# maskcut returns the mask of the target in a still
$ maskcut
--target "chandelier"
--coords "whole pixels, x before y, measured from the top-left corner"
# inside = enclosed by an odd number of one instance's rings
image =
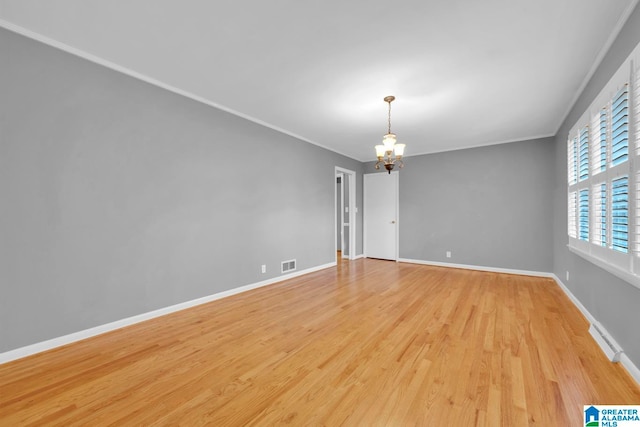
[[[380,165],[383,164],[389,175],[397,162],[400,169],[404,166],[402,161],[405,145],[396,143],[396,135],[391,132],[391,102],[395,100],[395,96],[386,96],[383,101],[388,103],[388,132],[384,135],[383,140],[381,145],[376,145],[375,148],[378,161],[375,165],[375,169],[380,169]]]

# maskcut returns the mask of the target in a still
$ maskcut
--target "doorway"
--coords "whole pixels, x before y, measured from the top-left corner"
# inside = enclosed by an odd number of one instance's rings
[[[397,171],[390,174],[382,173],[365,174],[363,179],[364,211],[364,231],[363,236],[365,257],[398,261],[398,246],[399,234],[398,213],[399,175]]]
[[[342,168],[336,166],[334,175],[335,191],[335,229],[335,238],[336,262],[338,258],[351,260],[355,259],[356,245],[356,208],[355,204],[356,198],[356,175],[354,171]]]

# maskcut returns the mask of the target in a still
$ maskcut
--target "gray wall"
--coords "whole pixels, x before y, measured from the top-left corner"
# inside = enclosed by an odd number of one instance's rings
[[[335,165],[356,171],[360,207],[362,191],[361,163],[110,70],[7,31],[0,28],[0,331],[1,352],[280,275],[280,261],[297,258],[299,271],[335,261]],[[362,228],[358,229],[358,251],[362,250]],[[260,273],[260,264],[267,264],[267,274]],[[223,158],[233,146],[233,158]]]
[[[640,323],[640,289],[634,287],[568,251],[567,224],[567,150],[566,143],[569,130],[586,110],[634,48],[640,41],[640,7],[636,7],[617,38],[569,114],[556,136],[555,153],[555,181],[553,203],[553,225],[554,233],[553,250],[554,258],[553,271],[590,312],[613,336],[636,366],[640,366],[640,335],[637,330]],[[566,271],[570,272],[570,280],[566,281]]]
[[[550,203],[553,181],[553,138],[542,139],[425,155],[407,157],[399,178],[400,242],[400,258],[502,268],[548,272],[552,269],[551,240],[552,220]],[[364,173],[370,173],[374,168],[369,164]],[[451,258],[446,258],[446,251],[451,251]]]

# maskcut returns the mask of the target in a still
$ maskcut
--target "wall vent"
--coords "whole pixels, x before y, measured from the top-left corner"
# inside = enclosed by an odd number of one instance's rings
[[[294,258],[293,260],[283,261],[281,265],[281,273],[285,273],[290,272],[296,270],[296,261]]]
[[[610,361],[615,362],[613,363],[619,362],[621,354],[623,351],[621,347],[617,344],[604,328],[600,324],[596,323],[592,323],[589,329],[589,332],[591,335],[599,345]]]

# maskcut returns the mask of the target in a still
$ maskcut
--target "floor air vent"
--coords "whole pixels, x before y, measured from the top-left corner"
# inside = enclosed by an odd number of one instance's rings
[[[607,356],[611,362],[619,362],[621,353],[623,352],[622,348],[618,345],[608,333],[601,325],[596,323],[592,323],[589,329],[589,331],[592,336],[596,341]]]
[[[294,259],[295,260],[284,261],[282,262],[281,269],[281,273],[285,273],[290,272],[296,270],[296,260]]]

